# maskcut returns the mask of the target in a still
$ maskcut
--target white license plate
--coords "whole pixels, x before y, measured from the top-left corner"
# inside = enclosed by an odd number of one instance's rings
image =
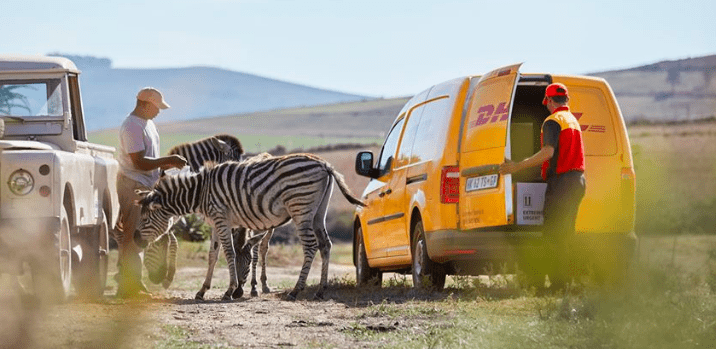
[[[499,174],[493,174],[484,176],[468,178],[466,182],[466,192],[497,187]]]

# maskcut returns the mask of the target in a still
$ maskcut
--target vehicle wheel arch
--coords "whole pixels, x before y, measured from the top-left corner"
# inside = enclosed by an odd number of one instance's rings
[[[352,252],[353,262],[354,266],[357,265],[357,254],[358,254],[357,250],[358,236],[357,234],[358,230],[361,226],[360,220],[357,216],[354,221],[353,228],[353,240],[352,238],[353,254]]]
[[[111,225],[112,225],[113,219],[112,212],[111,194],[108,188],[105,188],[103,195],[102,202],[102,209],[103,209],[107,219],[107,222]]]
[[[418,207],[414,207],[411,212],[410,224],[409,226],[410,228],[409,232],[410,244],[411,254],[413,248],[415,236],[414,230],[417,223],[422,221],[422,216]]]
[[[66,183],[64,188],[62,204],[65,208],[67,213],[71,232],[73,234],[75,233],[73,227],[76,227],[75,205],[74,200],[74,191],[70,183]]]

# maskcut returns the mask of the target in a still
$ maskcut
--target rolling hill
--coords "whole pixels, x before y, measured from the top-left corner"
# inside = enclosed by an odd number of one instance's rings
[[[620,105],[624,117],[627,122],[682,121],[701,119],[711,117],[716,115],[716,62],[716,55],[666,61],[627,69],[608,71],[588,74],[606,79],[612,87]]]
[[[376,142],[381,143],[393,120],[410,97],[376,99],[254,112],[223,115],[217,113],[212,117],[188,120],[177,120],[163,114],[156,120],[166,149],[177,142],[192,140],[218,133],[229,133],[239,137],[249,152],[266,151],[280,144],[289,149],[304,148],[335,143],[348,142],[369,144]],[[716,67],[716,55],[703,57],[661,62],[634,68],[586,74],[605,78],[613,88],[626,121],[631,123],[647,121],[678,121],[702,119],[716,116],[716,81],[713,77]],[[108,125],[108,129],[92,132],[90,138],[101,143],[116,145],[117,130]]]
[[[134,107],[136,93],[144,86],[153,86],[162,91],[167,101],[172,107],[162,113],[163,122],[171,122],[230,114],[245,113],[266,110],[364,100],[368,97],[315,88],[311,87],[218,68],[204,67],[171,68],[161,69],[114,69],[110,59],[58,54],[49,55],[68,57],[82,70],[81,82],[87,126],[89,131],[118,127],[123,119]]]

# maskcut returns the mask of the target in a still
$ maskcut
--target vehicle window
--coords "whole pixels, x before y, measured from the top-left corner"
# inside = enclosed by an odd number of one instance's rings
[[[407,117],[408,119],[406,123],[398,154],[398,161],[396,167],[405,166],[412,162],[416,162],[416,159],[411,159],[412,154],[411,153],[416,134],[423,110],[423,106],[419,106],[411,111]]]
[[[68,80],[69,86],[71,105],[72,116],[73,132],[73,136],[75,140],[83,141],[87,141],[86,133],[81,102],[80,91],[78,77],[75,75],[70,75]]]
[[[429,160],[437,158],[444,151],[445,142],[442,141],[445,137],[450,120],[449,114],[452,100],[448,98],[439,98],[424,105],[421,120],[416,132],[415,141],[412,150],[412,156],[416,162]]]
[[[53,116],[63,116],[63,111],[61,79],[48,79],[47,80],[17,81],[6,81],[0,82],[0,115],[24,117]]]
[[[399,138],[401,133],[405,118],[398,121],[389,134],[386,140],[382,149],[378,165],[378,169],[382,175],[389,170],[389,160],[393,158],[396,152]]]

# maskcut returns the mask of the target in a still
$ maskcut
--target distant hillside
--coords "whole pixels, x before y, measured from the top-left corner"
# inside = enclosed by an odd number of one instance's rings
[[[162,148],[171,147],[176,142],[190,141],[218,133],[230,133],[240,138],[248,152],[266,151],[278,145],[291,149],[302,147],[306,148],[335,143],[354,143],[369,144],[375,142],[382,143],[386,133],[400,110],[410,97],[388,99],[378,99],[245,113],[231,113],[198,119],[175,121],[163,117],[157,122],[162,137]],[[716,116],[716,82],[713,75],[716,70],[716,55],[705,57],[663,62],[627,69],[588,74],[605,78],[613,88],[626,122],[649,121],[682,121],[700,119]],[[91,133],[90,138],[103,144],[116,145],[117,126],[112,127],[108,125],[106,129]]]
[[[620,105],[625,119],[629,122],[644,120],[651,121],[672,121],[700,119],[716,115],[716,55],[661,62],[627,69],[588,74],[606,79],[612,87]]]
[[[266,78],[254,75],[209,67],[193,67],[170,69],[114,69],[110,59],[85,56],[50,54],[70,58],[82,71],[81,82],[87,126],[90,131],[101,129],[118,127],[126,114],[133,109],[137,91],[146,86],[153,86],[162,91],[171,108],[161,113],[163,122],[172,122],[221,115],[247,113],[277,109],[364,100],[368,97],[315,88]]]
[[[301,148],[306,149],[314,147],[341,143],[382,144],[385,136],[396,116],[410,97],[388,99],[376,99],[364,101],[277,110],[173,122],[157,120],[157,127],[161,137],[161,150],[163,154],[173,146],[182,142],[191,141],[219,133],[227,133],[238,136],[247,152],[256,152],[267,151],[279,145],[290,149]],[[116,128],[99,130],[88,133],[91,141],[116,147],[118,145],[117,126]]]

